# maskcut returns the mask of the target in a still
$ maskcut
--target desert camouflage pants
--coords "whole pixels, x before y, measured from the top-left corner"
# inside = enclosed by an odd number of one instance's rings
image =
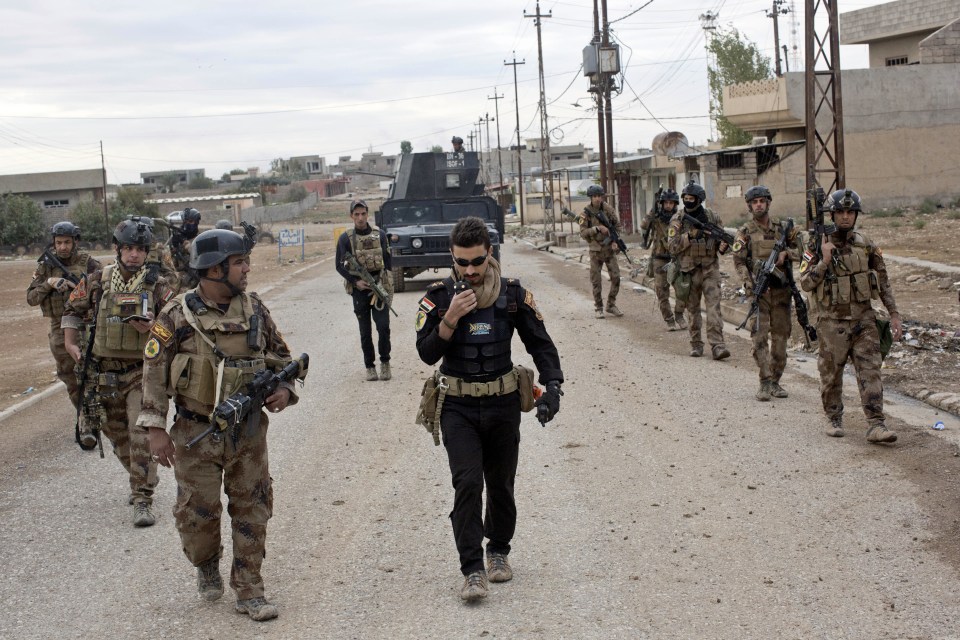
[[[883,391],[880,371],[882,360],[880,353],[879,337],[874,314],[869,313],[859,320],[840,320],[821,318],[818,323],[817,330],[819,337],[818,365],[821,381],[821,397],[824,410],[828,418],[839,418],[843,415],[842,380],[844,367],[848,359],[852,359],[856,374],[863,410],[868,422],[872,424],[883,421]]]
[[[670,262],[670,259],[664,259],[651,257],[653,268],[654,288],[660,312],[665,322],[671,322],[676,317],[682,317],[684,312],[685,304],[676,300],[675,308],[671,308],[670,303],[670,286],[665,269]]]
[[[611,283],[608,295],[607,306],[615,305],[620,286],[620,271],[616,253],[608,248],[604,248],[600,251],[590,251],[590,278],[596,308],[603,308],[602,285],[601,269],[606,264]]]
[[[79,386],[76,371],[76,363],[65,349],[64,332],[60,325],[60,319],[53,319],[48,336],[50,349],[55,361],[57,378],[65,384],[71,402],[76,410],[79,405]]]
[[[142,393],[141,389],[142,369],[121,376],[119,388],[108,389],[98,386],[98,393],[106,415],[102,430],[113,446],[113,452],[128,473],[132,502],[152,503],[152,497],[158,481],[157,472],[157,464],[151,459],[147,430],[135,426],[141,407]]]
[[[752,355],[759,369],[760,380],[779,382],[785,368],[787,342],[792,331],[791,312],[792,295],[789,288],[770,288],[760,299],[758,313],[749,320],[748,324],[753,342]],[[759,330],[756,329],[756,320],[759,316]]]
[[[724,344],[722,329],[723,325],[720,303],[720,276],[719,263],[715,261],[709,266],[696,268],[689,274],[692,276],[689,297],[687,301],[687,309],[689,313],[689,328],[690,342],[692,346],[703,346],[701,329],[703,323],[700,302],[702,297],[706,306],[707,320],[706,332],[708,341],[711,346]]]
[[[178,418],[171,429],[171,435],[176,447],[175,475],[177,482],[177,499],[173,514],[187,560],[196,566],[221,554],[221,485],[227,496],[232,529],[233,555],[230,584],[240,600],[264,596],[264,586],[260,571],[265,554],[266,531],[273,507],[272,480],[269,473],[267,449],[267,416],[262,412],[259,426],[252,435],[245,433],[246,425],[241,425],[241,435],[235,447],[228,431],[207,436],[188,451],[184,445],[209,427],[205,424]]]

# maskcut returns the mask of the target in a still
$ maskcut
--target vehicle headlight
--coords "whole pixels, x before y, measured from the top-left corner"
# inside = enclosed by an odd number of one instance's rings
[[[399,236],[395,234],[391,234],[389,237],[390,242],[395,243],[399,242],[400,237]]]
[[[414,249],[418,249],[422,248],[423,244],[423,240],[420,238],[414,238],[411,243],[411,244]]]

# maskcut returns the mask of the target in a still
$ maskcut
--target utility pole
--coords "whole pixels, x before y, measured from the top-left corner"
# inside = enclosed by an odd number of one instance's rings
[[[495,100],[495,116],[497,135],[497,153],[498,163],[499,183],[501,190],[503,187],[503,178],[501,154],[500,127],[498,105],[499,99],[503,99],[504,95],[497,95],[497,89],[495,86],[494,97],[488,97],[488,100]]]
[[[520,219],[521,225],[524,225],[523,177],[520,132],[519,108],[517,74],[516,66],[525,64],[525,59],[517,63],[514,51],[513,56],[513,61],[509,63],[504,60],[504,66],[513,66],[513,71],[515,91],[516,123],[517,153],[518,177],[518,196]]]
[[[716,25],[719,14],[708,11],[700,16],[701,26],[705,33],[705,44],[707,56],[709,104],[711,138],[715,140],[718,138],[716,119],[716,115],[719,108],[714,97],[712,89],[709,84],[709,71],[712,62],[715,67],[714,58],[711,53],[710,48],[712,37],[716,30]]]
[[[489,181],[490,175],[489,167],[490,161],[490,131],[489,124],[491,121],[495,121],[495,118],[490,118],[489,113],[485,113],[481,121],[485,123],[486,127],[486,138],[487,142],[486,151],[486,161],[484,165],[486,170],[486,176]]]
[[[541,179],[542,183],[541,196],[541,205],[544,217],[544,236],[548,237],[547,227],[548,223],[555,232],[554,206],[552,188],[552,179],[548,186],[547,177],[551,173],[550,160],[549,135],[549,126],[546,108],[545,83],[543,65],[542,40],[542,19],[552,17],[552,10],[546,14],[542,14],[537,0],[535,14],[528,14],[524,11],[524,17],[533,18],[537,30],[540,97],[539,102],[541,137],[540,151],[541,155]],[[547,211],[547,203],[549,199],[549,215]]]
[[[101,161],[102,171],[103,195],[103,207],[106,227],[110,229],[107,195],[107,179],[106,174],[102,140],[100,142]]]
[[[782,77],[781,57],[778,20],[779,15],[786,15],[791,11],[787,8],[783,7],[784,0],[772,0],[772,10],[766,13],[766,17],[773,19],[774,33],[775,69],[775,73],[777,77]]]
[[[827,194],[845,187],[845,168],[838,16],[836,0],[806,0],[805,13],[805,70],[806,186],[809,193],[818,186],[822,186]],[[816,28],[817,12],[826,18],[827,28],[818,35]],[[823,63],[824,68],[817,70],[817,62]],[[808,228],[812,228],[813,221],[808,218]],[[818,120],[824,124],[818,127]]]
[[[601,76],[597,69],[597,73],[590,89],[595,95],[597,108],[600,184],[605,187],[607,183],[607,177],[606,170],[607,166],[606,159],[605,124],[604,94],[602,87]],[[601,42],[601,35],[599,13],[599,0],[593,0],[594,16],[594,37],[590,44],[597,45]]]
[[[789,73],[790,71],[789,61],[788,54],[788,49],[786,44],[780,46],[783,53],[783,60],[785,67],[785,72]]]
[[[614,169],[614,153],[612,119],[612,103],[611,90],[613,82],[612,72],[604,72],[604,64],[601,62],[601,76],[604,80],[604,101],[607,151],[606,152],[607,168],[606,172],[609,185],[605,185],[606,193],[614,198],[612,203],[616,203],[616,187]],[[601,0],[603,28],[601,44],[601,52],[609,49],[610,42],[609,37],[609,27],[607,9],[607,0]]]
[[[471,129],[471,131],[469,135],[468,134],[469,144],[469,150],[473,151],[475,150],[473,142],[476,136],[475,130]]]

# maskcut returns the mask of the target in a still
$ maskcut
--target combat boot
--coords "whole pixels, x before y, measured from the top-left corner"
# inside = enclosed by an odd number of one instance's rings
[[[511,580],[513,576],[511,568],[506,555],[494,552],[488,552],[486,561],[487,567],[487,574],[490,582],[499,583]]]
[[[697,345],[693,345],[691,349],[690,356],[693,357],[701,357],[703,354],[703,347],[702,343]]]
[[[198,591],[202,599],[208,601],[214,601],[219,599],[224,593],[224,587],[219,568],[219,555],[197,566],[197,581]]]
[[[598,319],[604,319],[605,317],[604,312],[602,307],[597,307],[595,310],[595,317]]]
[[[671,319],[666,321],[668,331],[672,332],[677,331],[680,329],[675,319],[671,318]]]
[[[872,443],[891,443],[896,441],[898,437],[896,433],[886,428],[885,423],[879,422],[870,426],[866,435],[867,440]]]
[[[771,401],[771,393],[770,382],[766,380],[762,380],[760,383],[760,387],[755,396],[758,401]]]
[[[606,308],[606,312],[615,317],[621,317],[624,315],[615,304],[608,304]]]
[[[152,505],[145,502],[138,502],[134,504],[134,518],[133,522],[136,527],[148,527],[154,525],[156,521],[156,519],[152,511]]]
[[[729,350],[722,344],[712,345],[712,356],[714,360],[722,360],[728,358],[730,354]]]
[[[382,362],[380,369],[379,379],[386,381],[392,378],[391,366],[390,366],[389,362]]]
[[[831,421],[830,427],[826,431],[826,435],[833,437],[844,437],[845,434],[842,423],[842,416],[838,416],[830,419],[830,423]]]
[[[236,613],[244,613],[248,614],[250,618],[256,621],[264,621],[279,617],[279,613],[277,607],[267,601],[263,596],[252,598],[251,599],[237,600],[235,607]]]
[[[688,326],[686,320],[683,314],[678,314],[680,315],[675,315],[675,321],[680,330],[685,330]]]
[[[471,573],[465,577],[463,585],[460,591],[460,597],[467,602],[472,602],[485,598],[488,594],[488,581],[486,571],[480,570]]]
[[[778,382],[772,381],[770,383],[770,395],[776,398],[787,398],[788,394],[786,390],[781,387]]]
[[[377,371],[375,367],[368,367],[366,370],[366,381],[378,381],[379,377]]]

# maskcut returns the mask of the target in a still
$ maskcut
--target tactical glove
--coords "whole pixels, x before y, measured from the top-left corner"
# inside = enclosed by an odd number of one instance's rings
[[[560,406],[560,396],[564,395],[560,387],[561,383],[555,380],[547,382],[546,390],[536,402],[537,412],[537,418],[543,426],[552,419],[559,412]]]
[[[47,283],[50,287],[61,293],[65,292],[72,288],[72,283],[65,278],[60,278],[52,277],[47,279]]]

